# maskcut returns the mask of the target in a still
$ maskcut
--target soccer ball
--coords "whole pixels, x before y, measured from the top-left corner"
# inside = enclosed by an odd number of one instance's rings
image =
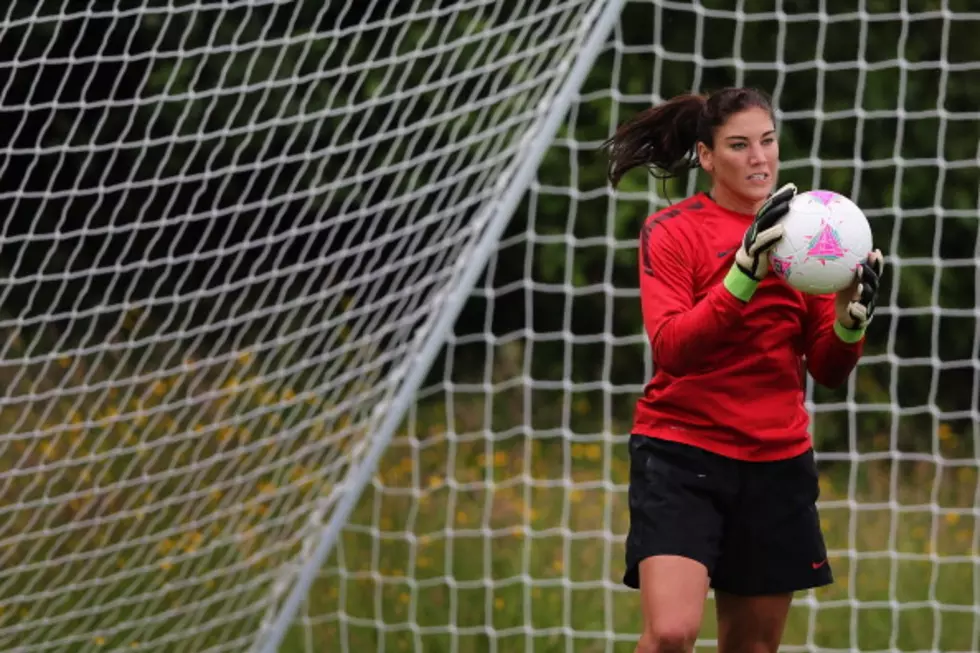
[[[873,245],[870,224],[861,209],[847,197],[828,190],[814,190],[797,194],[791,202],[788,213],[781,220],[785,233],[770,253],[770,265],[776,275],[801,292],[812,294],[834,293],[847,287],[853,282],[856,270],[872,251]]]

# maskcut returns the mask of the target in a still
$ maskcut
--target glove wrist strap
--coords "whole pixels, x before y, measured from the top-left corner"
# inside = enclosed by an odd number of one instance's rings
[[[839,320],[835,320],[834,325],[834,332],[842,341],[849,344],[858,342],[865,336],[866,326],[851,328],[844,326]]]
[[[749,302],[760,282],[752,277],[743,270],[739,265],[735,264],[730,269],[723,282],[724,286],[730,293],[743,302]]]

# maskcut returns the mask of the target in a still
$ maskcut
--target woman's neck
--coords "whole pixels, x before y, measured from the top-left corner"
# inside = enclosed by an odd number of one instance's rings
[[[746,215],[755,215],[764,202],[764,200],[760,201],[749,199],[731,192],[730,190],[723,186],[714,186],[708,193],[709,197],[718,205],[730,211]]]

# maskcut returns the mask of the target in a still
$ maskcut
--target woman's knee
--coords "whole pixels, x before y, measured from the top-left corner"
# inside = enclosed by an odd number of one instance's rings
[[[644,631],[637,647],[637,653],[687,653],[693,649],[700,629],[708,583],[707,570],[702,564],[687,558],[676,556],[659,556],[644,560],[640,565],[640,587],[643,605]]]
[[[637,645],[636,653],[688,653],[693,650],[699,632],[700,624],[690,620],[672,619],[668,616],[646,628]]]

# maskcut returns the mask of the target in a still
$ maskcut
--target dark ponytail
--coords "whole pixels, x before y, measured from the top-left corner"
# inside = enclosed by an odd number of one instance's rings
[[[646,167],[658,180],[675,177],[687,170],[699,167],[696,145],[700,141],[713,148],[713,130],[726,122],[731,115],[751,107],[767,109],[772,117],[773,111],[769,97],[761,91],[749,88],[725,88],[706,96],[698,94],[686,94],[677,96],[643,111],[617,129],[615,135],[603,144],[609,155],[608,179],[614,188],[631,168]]]
[[[615,188],[625,173],[636,167],[647,167],[656,178],[666,178],[675,176],[698,165],[695,148],[698,135],[698,125],[706,103],[706,97],[699,95],[687,94],[672,98],[665,102],[645,110],[618,128],[614,136],[603,144],[609,151],[608,179]]]

